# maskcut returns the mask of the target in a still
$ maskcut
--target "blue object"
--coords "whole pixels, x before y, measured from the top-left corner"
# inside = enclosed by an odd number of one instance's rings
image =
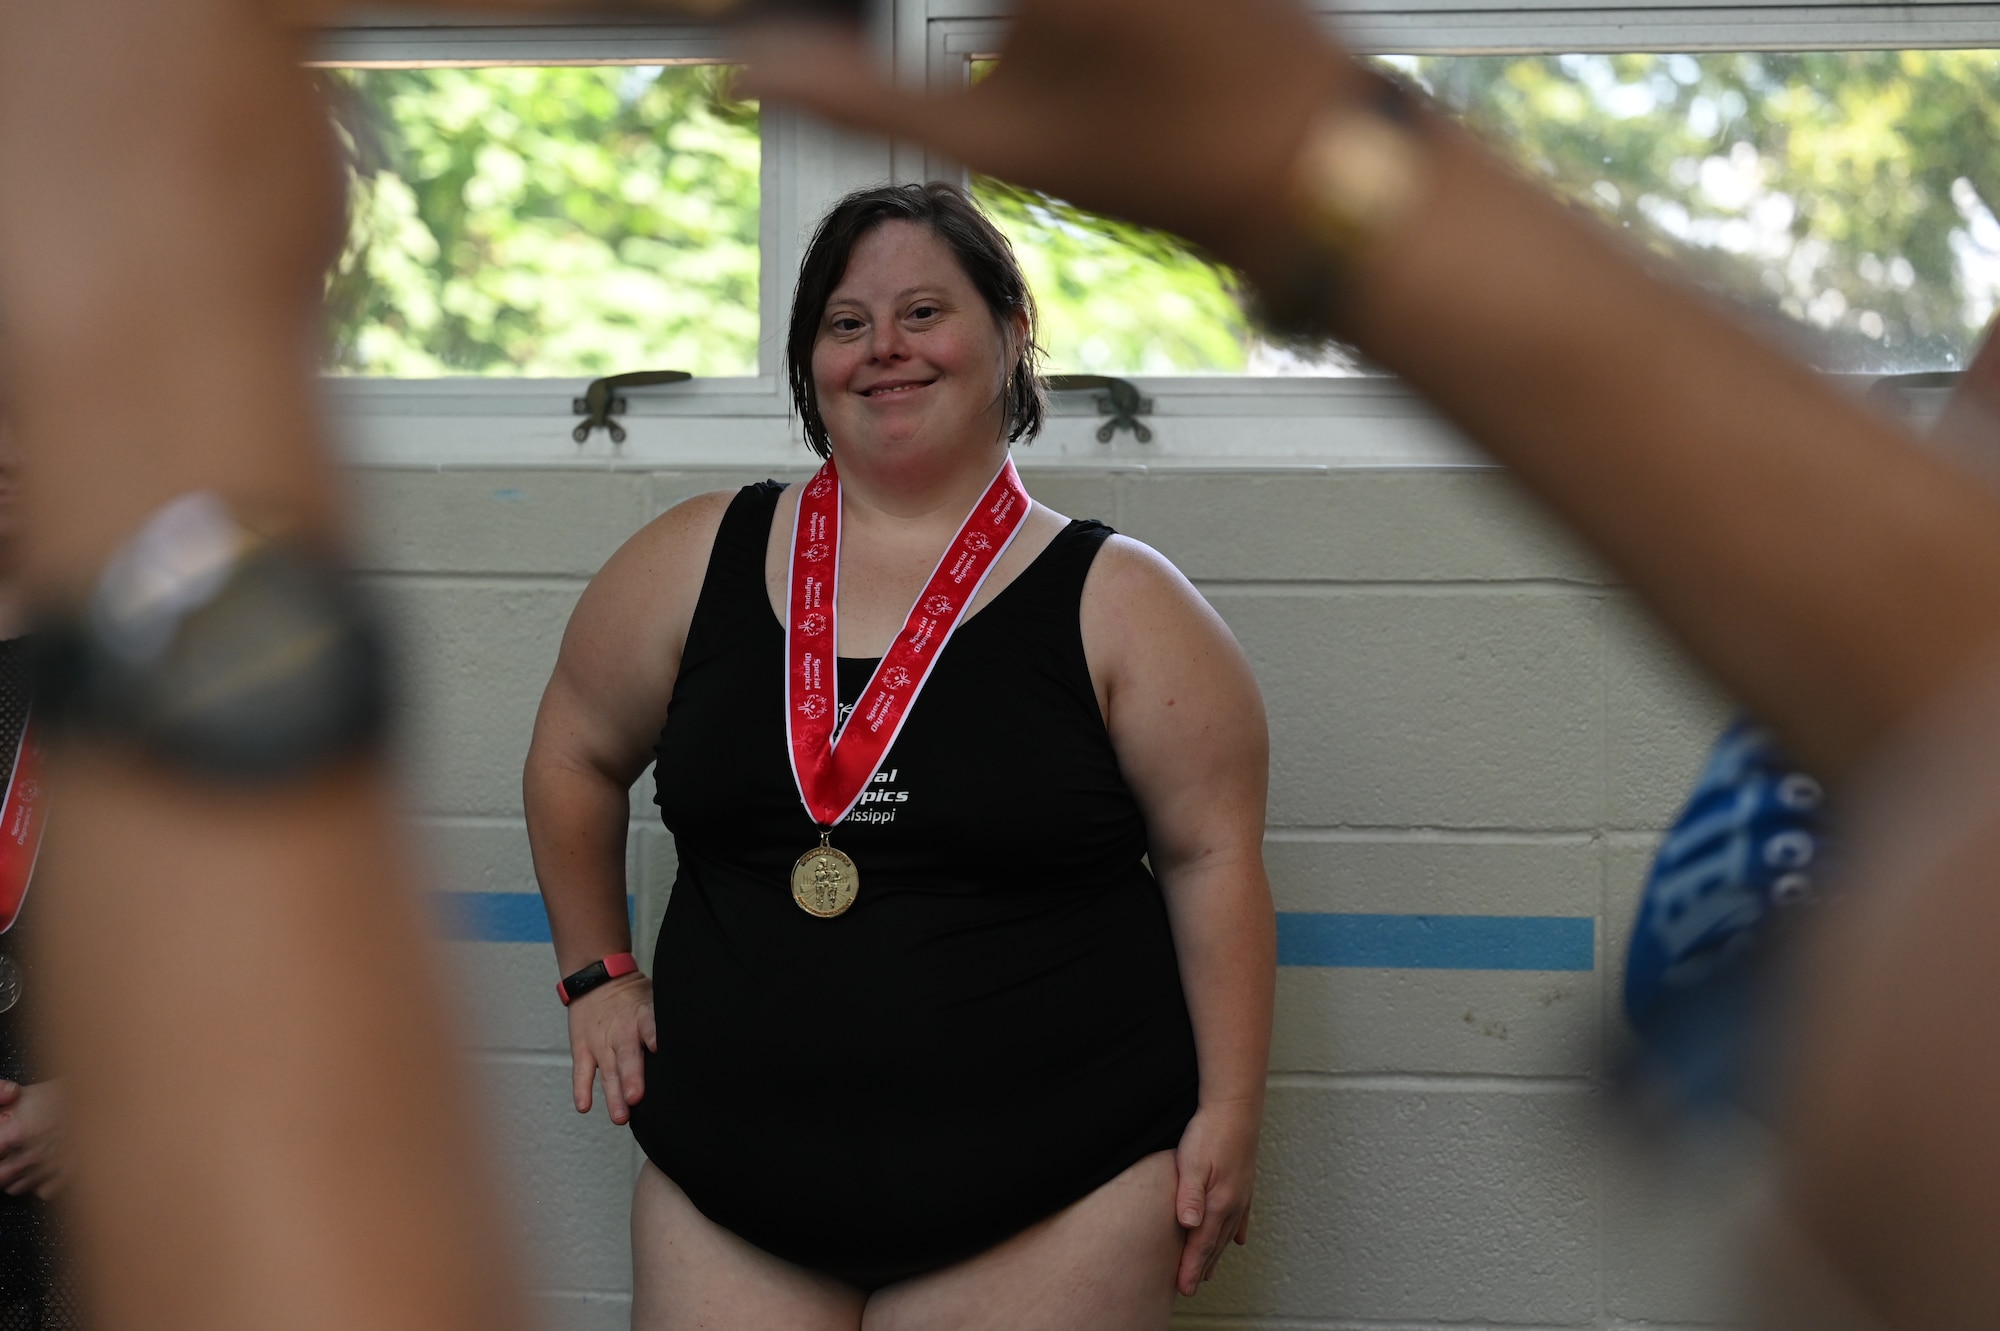
[[[543,901],[538,892],[436,892],[429,895],[440,936],[448,941],[470,942],[551,944],[552,934]],[[636,898],[627,895],[628,923],[636,918]]]
[[[1587,916],[1494,916],[1281,912],[1277,916],[1277,946],[1281,966],[1419,969],[1588,971],[1594,969],[1595,919]],[[530,891],[439,892],[430,897],[441,934],[448,941],[547,944],[553,940],[540,894]],[[627,896],[628,918],[636,918],[636,900]]]
[[[1824,793],[1819,783],[1788,760],[1759,726],[1746,720],[1734,724],[1721,735],[1686,804],[1658,851],[1641,900],[1627,960],[1625,1003],[1630,1023],[1651,1052],[1650,1064],[1691,1105],[1743,1098],[1756,1034],[1763,1020],[1767,948],[1784,915],[1814,897],[1825,868]]]
[[[1280,912],[1277,917],[1278,962],[1281,966],[1417,969],[1591,971],[1595,963],[1595,920],[1588,917],[1441,915]]]

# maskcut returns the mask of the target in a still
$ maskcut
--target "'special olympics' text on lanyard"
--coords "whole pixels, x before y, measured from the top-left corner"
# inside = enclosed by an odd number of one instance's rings
[[[793,897],[806,912],[826,918],[845,913],[858,894],[858,873],[852,859],[829,844],[830,831],[851,811],[896,737],[955,628],[1024,521],[1032,504],[1008,458],[960,527],[875,670],[844,727],[838,726],[837,611],[841,502],[838,469],[830,458],[802,491],[795,518],[789,566],[786,632],[786,722],[792,769],[806,809],[821,832],[820,845],[801,856],[792,873]]]

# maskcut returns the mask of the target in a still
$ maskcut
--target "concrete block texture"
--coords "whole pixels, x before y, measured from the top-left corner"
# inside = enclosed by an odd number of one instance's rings
[[[1230,1251],[1204,1293],[1182,1304],[1185,1314],[1407,1323],[1515,1323],[1567,1326],[1594,1320],[1598,1306],[1596,1164],[1592,1152],[1578,1147],[1597,1133],[1595,1096],[1583,1089],[1524,1092],[1415,1086],[1376,1089],[1281,1082],[1269,1095],[1250,1246]]]
[[[1606,715],[1605,817],[1608,826],[1622,829],[1663,830],[1677,814],[1714,741],[1738,708],[1672,643],[1653,619],[1629,597],[1608,597],[1604,618]]]
[[[496,1124],[500,1170],[522,1236],[530,1287],[539,1290],[617,1294],[630,1292],[630,1195],[639,1159],[628,1130],[609,1124],[599,1095],[590,1115],[579,1115],[572,1106],[568,1057],[488,1055],[477,1060],[477,1074],[486,1093],[488,1120]]]
[[[380,571],[590,575],[648,516],[648,484],[645,475],[605,471],[501,470],[412,471],[384,468],[353,472],[361,534],[357,554],[361,568]]]
[[[1590,1076],[1598,1069],[1599,974],[1594,972],[1403,970],[1289,967],[1280,971],[1272,1067],[1279,1072],[1410,1072],[1528,1076]],[[1263,848],[1279,911],[1596,916],[1601,902],[1601,850],[1592,837],[1469,834],[1412,836],[1356,833],[1339,837],[1279,830]]]
[[[1034,468],[1031,448],[1025,453],[1016,448],[1016,460],[1023,483],[1033,498],[1070,518],[1097,520],[1122,530],[1121,498],[1126,488],[1115,474],[1053,468]]]
[[[1537,1077],[1589,1077],[1599,1066],[1599,978],[1596,973],[1285,967],[1278,974],[1271,1068],[1274,1073],[1419,1073]]]
[[[733,492],[748,484],[768,479],[794,482],[810,476],[813,470],[807,467],[766,469],[702,468],[653,473],[648,479],[648,504],[651,515],[663,513],[678,504],[698,495],[718,491]]]
[[[1120,479],[1115,473],[1049,467],[1035,468],[1031,451],[1015,455],[1023,483],[1033,497],[1072,518],[1094,518],[1117,526]],[[801,466],[745,470],[729,468],[697,468],[653,473],[648,477],[650,513],[656,515],[695,495],[716,491],[733,491],[744,485],[766,479],[794,482],[811,476],[812,468]]]
[[[525,824],[517,819],[489,819],[471,820],[430,818],[413,821],[411,829],[418,842],[430,884],[441,890],[457,892],[535,891],[536,881]]]
[[[1601,727],[1596,598],[1567,592],[1395,594],[1245,590],[1215,585],[1204,590],[1244,646],[1262,689],[1272,725],[1270,821],[1277,826],[1574,829],[1595,826],[1599,811]]]
[[[475,941],[458,941],[444,944],[455,983],[453,991],[470,1048],[483,1051],[544,1054],[568,1059],[568,1022],[554,986],[560,975],[552,948],[548,944]]]
[[[399,647],[397,681],[404,702],[403,747],[418,807],[428,813],[520,816],[520,778],[535,713],[582,583],[471,578],[396,577],[371,579],[373,588],[388,609]]]
[[[631,1331],[632,1303],[629,1295],[619,1295],[564,1291],[539,1293],[536,1300],[538,1324],[547,1331]]]
[[[1599,908],[1600,860],[1596,842],[1587,835],[1382,834],[1360,833],[1333,836],[1279,828],[1266,838],[1263,855],[1279,911],[1525,915],[1595,915]]]
[[[1456,581],[1557,580],[1593,583],[1603,580],[1599,568],[1501,473],[1475,470],[1415,472],[1349,470],[1324,473],[1232,474],[1151,473],[1124,480],[1120,525],[1131,535],[1155,546],[1195,580]]]

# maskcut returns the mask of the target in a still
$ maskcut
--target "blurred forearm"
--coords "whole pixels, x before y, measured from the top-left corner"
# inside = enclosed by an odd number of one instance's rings
[[[1818,770],[1837,777],[1958,678],[2000,638],[2000,499],[1674,283],[1657,276],[1599,227],[1511,174],[1455,129],[1439,130],[1429,200],[1363,270],[1345,321],[1362,348],[1419,388],[1593,543],[1720,679]]]
[[[297,47],[257,20],[244,0],[187,0],[141,7],[90,0],[53,6],[9,0],[0,62],[0,145],[13,185],[0,202],[0,270],[25,468],[26,575],[31,594],[72,593],[159,502],[190,489],[210,488],[246,506],[325,533],[332,525],[333,494],[312,395],[322,268],[340,236],[339,178],[324,114],[296,66]]]
[[[1464,132],[1443,124],[1430,133],[1420,199],[1358,264],[1346,297],[1321,320],[1416,386],[1595,545],[1727,687],[1777,728],[1790,751],[1835,778],[1965,671],[2000,631],[2000,501],[1742,330],[1717,308],[1660,277],[1609,234],[1503,168]],[[1280,296],[1295,289],[1291,183],[1302,147],[1322,114],[1371,102],[1361,69],[1294,0],[1021,0],[995,72],[968,90],[924,95],[893,86],[862,42],[830,43],[822,32],[767,33],[751,47],[749,93],[792,100],[854,127],[920,138],[966,164],[1081,205],[1186,235]]]
[[[96,1326],[154,1331],[349,1331],[353,1328],[489,1331],[526,1325],[472,1093],[440,1005],[441,961],[429,942],[380,771],[360,763],[310,783],[259,796],[175,783],[114,753],[70,751],[54,767],[62,806],[45,859],[54,1037],[65,1058],[76,1162],[74,1200]]]
[[[57,1049],[67,1074],[76,1165],[75,1218],[97,1326],[161,1331],[521,1326],[522,1307],[438,988],[440,963],[427,938],[380,762],[356,760],[314,779],[253,790],[197,782],[120,751],[72,743],[51,759],[58,807],[43,864]],[[10,379],[22,441],[29,592],[74,599],[152,508],[187,490],[215,490],[244,514],[331,540],[338,535],[330,465],[312,403],[321,267],[339,233],[338,180],[324,119],[286,41],[250,0],[188,0],[135,6],[110,0],[11,0],[0,12],[0,158],[11,184],[0,201],[0,308],[10,327]]]

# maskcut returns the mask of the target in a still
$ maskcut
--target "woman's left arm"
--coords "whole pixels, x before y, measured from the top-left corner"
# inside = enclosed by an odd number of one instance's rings
[[[1189,1296],[1211,1275],[1226,1241],[1246,1239],[1271,1033],[1275,964],[1275,917],[1261,858],[1269,743],[1261,698],[1243,652],[1216,612],[1166,559],[1137,542],[1115,536],[1104,545],[1086,583],[1082,614],[1084,642],[1115,751],[1147,821],[1150,862],[1164,892],[1196,1041],[1200,1084],[1199,1107],[1179,1146],[1177,1216],[1188,1234],[1176,1283]]]

